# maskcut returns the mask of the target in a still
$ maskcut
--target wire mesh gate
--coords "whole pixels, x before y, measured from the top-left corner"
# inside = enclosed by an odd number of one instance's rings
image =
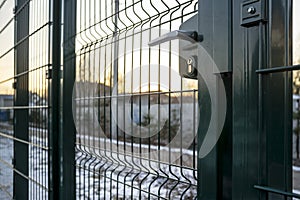
[[[265,88],[254,84],[249,87],[252,82],[266,80],[259,76],[261,69],[265,74],[264,63],[280,65],[288,65],[290,61],[290,0],[285,0],[286,6],[277,3],[261,1],[271,8],[269,22],[259,21],[242,24],[238,17],[232,18],[248,6],[248,2],[240,1],[241,5],[226,2],[202,1],[200,7],[197,1],[185,0],[164,1],[160,0],[139,1],[55,0],[18,0],[15,5],[14,1],[4,0],[0,3],[0,65],[1,69],[0,88],[0,199],[58,199],[131,199],[193,199],[210,197],[214,199],[223,198],[277,198],[257,190],[270,192],[292,197],[299,197],[291,193],[291,161],[288,153],[290,134],[271,135],[274,130],[289,133],[289,127],[278,122],[274,126],[275,115],[268,115],[264,118],[265,111],[254,103],[272,99],[283,93],[285,98],[277,99],[287,122],[291,115],[288,105],[290,92],[289,73],[284,77],[272,77],[268,83],[287,81],[284,86],[275,84],[271,93],[261,93]],[[184,78],[181,69],[180,41],[168,41],[162,35],[181,28],[186,21],[200,27],[209,27],[200,31],[206,37],[201,43],[221,66],[218,78],[224,82],[230,111],[225,114],[227,122],[223,129],[225,133],[210,155],[201,160],[197,160],[201,153],[203,127],[196,125],[210,118],[205,115],[198,121],[198,113],[209,107],[203,82]],[[192,57],[186,61],[189,77],[196,78],[192,66],[198,59]],[[245,94],[253,99],[253,104],[245,100]],[[192,36],[185,40],[195,39],[193,33],[184,33]],[[283,138],[286,143],[274,145]],[[196,18],[198,7],[202,16]],[[158,37],[165,42],[158,45]],[[274,163],[282,168],[271,168]],[[224,51],[214,51],[224,46]],[[219,11],[224,12],[221,20]],[[275,173],[283,176],[274,178]],[[275,17],[286,15],[285,19]],[[283,67],[279,71],[291,69]],[[64,67],[61,73],[61,61]],[[282,55],[283,59],[275,60]],[[201,89],[198,95],[198,85]]]
[[[76,75],[73,93],[73,114],[77,131],[75,147],[76,151],[76,198],[118,198],[160,198],[164,199],[173,198],[192,199],[196,198],[197,176],[197,159],[196,142],[198,103],[197,82],[184,79],[178,75],[178,43],[172,42],[151,49],[147,44],[152,38],[172,30],[178,29],[181,23],[195,15],[198,7],[197,1],[114,1],[77,1],[75,10],[76,22],[75,34],[64,34],[64,42],[74,40],[74,44],[66,48],[76,48]],[[10,17],[3,21],[1,32],[3,43],[0,56],[2,64],[8,68],[1,76],[0,87],[6,93],[0,97],[6,102],[0,105],[1,117],[1,171],[6,177],[1,179],[1,199],[21,199],[27,196],[30,200],[52,198],[59,174],[57,136],[58,138],[59,110],[58,104],[59,98],[60,50],[60,17],[61,13],[59,1],[50,1],[20,0],[16,2],[4,0],[0,6],[0,14]],[[68,56],[63,57],[68,63]],[[66,30],[69,25],[65,24]]]
[[[52,143],[54,134],[50,134],[53,130],[52,122],[53,122],[51,106],[56,105],[51,102],[53,85],[51,79],[53,63],[54,59],[52,54],[54,33],[53,34],[55,20],[53,20],[53,1],[19,0],[17,1],[5,0],[0,3],[1,27],[0,31],[1,49],[0,57],[1,73],[0,83],[1,93],[1,100],[0,111],[3,116],[0,121],[0,149],[1,154],[0,161],[0,171],[1,175],[0,184],[0,199],[46,199],[51,197],[51,193],[53,180],[52,174],[54,170],[51,165],[55,159],[52,152],[53,147]]]
[[[196,141],[198,104],[197,81],[182,78],[179,74],[178,40],[154,48],[148,46],[148,42],[165,33],[178,29],[182,22],[197,14],[198,1],[183,0],[177,1],[152,0],[148,1],[77,1],[77,24],[75,45],[76,49],[76,79],[73,92],[74,102],[73,114],[77,130],[76,139],[76,194],[78,198],[109,199],[195,199],[197,195],[197,160]]]

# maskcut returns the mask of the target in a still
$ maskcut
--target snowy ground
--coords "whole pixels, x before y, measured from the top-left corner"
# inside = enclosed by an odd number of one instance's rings
[[[137,162],[141,159],[135,159],[126,156],[124,160],[118,160],[114,157],[111,157],[109,151],[105,156],[102,151],[99,155],[77,146],[76,162],[77,166],[76,175],[76,191],[78,199],[145,199],[143,198],[157,199],[159,195],[163,199],[178,199],[181,197],[184,199],[194,199],[196,196],[196,171],[189,169],[182,169],[177,166],[170,166],[166,164],[162,164],[158,165],[156,162],[148,161],[149,166],[143,166],[143,162]],[[30,146],[29,153],[29,175],[30,179],[29,184],[29,199],[47,199],[47,191],[41,185],[47,187],[48,178],[47,175],[48,171],[47,164],[47,152],[34,146]],[[0,162],[0,187],[0,199],[12,199],[13,190],[12,186],[13,180],[13,172],[11,168],[11,161],[13,157],[13,141],[4,137],[0,137],[0,155],[3,162]],[[32,135],[31,140],[40,144],[45,145],[43,138],[38,138]],[[33,183],[36,181],[42,185]],[[12,134],[9,130],[7,133]]]
[[[13,172],[10,167],[11,167],[11,164],[13,156],[13,145],[12,140],[1,137],[0,138],[0,160],[1,158],[0,167],[0,199],[12,199],[13,189]]]
[[[106,151],[107,152],[93,150],[77,145],[76,162],[77,167],[76,174],[76,194],[79,199],[155,199],[159,196],[163,199],[192,199],[196,198],[196,171],[189,168],[181,168],[176,165],[172,166],[165,164],[158,164],[154,161],[147,160],[143,162],[128,155],[116,157],[116,154]],[[0,135],[0,199],[12,199],[13,187],[13,172],[11,168],[11,163],[13,156],[13,141]],[[30,146],[29,153],[29,177],[47,187],[48,178],[47,175],[48,171],[47,164],[47,151],[38,148],[34,146]],[[29,199],[47,199],[47,191],[32,181],[29,181]],[[293,192],[300,194],[300,168],[293,165],[294,187]],[[31,140],[43,145],[47,145],[44,139],[32,135]],[[6,134],[12,135],[12,131],[5,131]],[[189,154],[187,150],[185,153]]]
[[[175,166],[170,166],[166,164],[159,164],[148,160],[143,162],[139,159],[134,158],[131,156],[117,157],[111,152],[100,152],[100,155],[92,156],[88,149],[79,148],[77,155],[77,191],[77,195],[83,199],[97,199],[101,197],[101,199],[132,199],[143,199],[147,198],[152,199],[157,199],[157,196],[167,199],[193,199],[196,197],[196,170],[186,169]],[[144,165],[146,161],[149,165]]]
[[[47,167],[48,158],[47,151],[36,147],[37,146],[30,146],[29,149],[29,199],[46,199],[47,197],[48,177],[48,165]],[[13,142],[11,139],[0,136],[0,160],[1,158],[0,167],[0,199],[12,199],[13,191],[13,172],[11,163],[13,158]],[[46,141],[42,139],[35,136],[31,136],[31,142],[38,143],[46,146],[45,142]],[[12,131],[3,131],[7,134],[12,135]]]

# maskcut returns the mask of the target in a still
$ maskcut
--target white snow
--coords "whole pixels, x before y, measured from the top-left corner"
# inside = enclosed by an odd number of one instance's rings
[[[196,196],[196,170],[180,168],[179,166],[171,166],[167,164],[159,164],[155,161],[147,161],[147,166],[137,158],[133,158],[130,156],[124,156],[122,159],[115,156],[111,156],[113,152],[105,151],[96,152],[87,151],[82,147],[77,145],[76,148],[76,194],[78,199],[114,199],[118,198],[127,199],[143,199],[147,198],[152,199],[157,199],[158,197],[176,199],[183,197],[183,199],[194,199]],[[48,195],[46,189],[40,186],[48,187],[48,152],[35,146],[29,146],[29,199],[46,199]],[[0,162],[0,187],[0,199],[11,199],[13,192],[13,170],[7,166],[2,162]],[[13,157],[13,141],[4,137],[0,137],[0,158],[4,161],[10,164]],[[31,136],[30,141],[43,146],[47,144],[45,139],[35,136]],[[186,150],[185,153],[190,154],[190,150]],[[91,140],[96,138],[87,138]],[[37,181],[40,185],[36,184]],[[155,148],[153,145],[151,148]]]

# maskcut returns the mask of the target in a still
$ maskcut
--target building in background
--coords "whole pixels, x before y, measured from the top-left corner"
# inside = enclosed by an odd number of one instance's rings
[[[0,108],[3,107],[12,107],[13,105],[13,95],[0,94]],[[10,121],[13,117],[13,110],[11,109],[0,109],[0,122],[6,121]]]

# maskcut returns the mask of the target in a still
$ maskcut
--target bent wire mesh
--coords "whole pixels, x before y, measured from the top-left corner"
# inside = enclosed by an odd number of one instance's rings
[[[0,24],[0,104],[0,160],[0,199],[48,199],[49,185],[48,172],[49,146],[48,142],[50,102],[49,103],[50,85],[46,73],[51,67],[51,8],[52,1],[26,0],[20,0],[16,1],[8,0],[3,0],[0,5],[0,15],[1,19]]]
[[[197,139],[196,141],[198,110],[198,84],[196,80],[187,79],[180,76],[179,72],[180,62],[178,47],[179,41],[174,40],[154,47],[148,46],[148,42],[172,30],[177,30],[182,23],[197,14],[198,2],[189,0],[180,0],[168,1],[160,0],[138,1],[115,1],[77,0],[76,41],[76,80],[73,90],[73,114],[77,130],[76,139],[76,197],[82,199],[90,198],[97,199],[197,199]]]

